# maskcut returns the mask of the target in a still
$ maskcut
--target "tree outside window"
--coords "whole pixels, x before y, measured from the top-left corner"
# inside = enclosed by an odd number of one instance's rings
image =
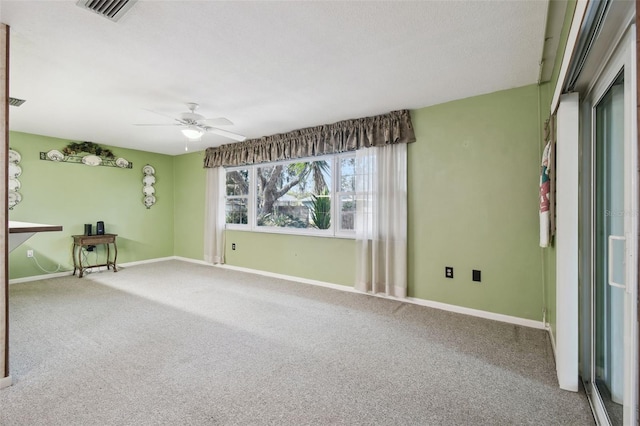
[[[352,152],[290,162],[270,163],[228,168],[226,172],[226,223],[234,228],[273,231],[280,229],[285,233],[298,232],[312,234],[351,236],[355,228],[356,187],[355,156]]]
[[[248,224],[248,210],[249,188],[249,169],[241,169],[227,171],[226,176],[226,204],[225,208],[227,224]]]
[[[331,166],[329,162],[322,160],[320,161],[296,162],[291,163],[261,166],[256,167],[256,178],[257,182],[256,203],[257,225],[277,227],[330,229],[331,199],[330,187],[331,183]]]

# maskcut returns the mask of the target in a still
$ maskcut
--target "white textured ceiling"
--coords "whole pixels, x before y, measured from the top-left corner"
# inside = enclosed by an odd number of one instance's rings
[[[170,119],[151,113],[148,109],[173,116],[186,111],[185,102],[198,102],[205,117],[226,117],[236,124],[225,129],[253,138],[336,121],[384,113],[395,109],[412,109],[537,82],[543,48],[548,0],[510,1],[339,2],[138,1],[117,24],[77,6],[75,1],[0,1],[0,21],[11,26],[10,96],[28,100],[22,107],[10,109],[10,130],[170,154],[184,153],[185,140],[177,127],[136,127],[134,123],[171,123]],[[201,142],[190,143],[191,151],[234,141],[206,133]]]

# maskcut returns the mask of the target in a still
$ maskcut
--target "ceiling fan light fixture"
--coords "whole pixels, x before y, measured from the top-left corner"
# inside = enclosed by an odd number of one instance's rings
[[[204,131],[196,126],[189,126],[182,129],[181,130],[181,131],[186,138],[190,140],[200,140],[202,136],[204,133]]]

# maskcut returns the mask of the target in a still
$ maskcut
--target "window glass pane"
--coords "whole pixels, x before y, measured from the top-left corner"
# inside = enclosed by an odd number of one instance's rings
[[[313,200],[311,208],[311,225],[317,229],[329,229],[331,225],[331,197],[327,189],[320,194],[312,196]]]
[[[310,228],[327,229],[330,225],[330,210],[331,166],[329,161],[310,161],[289,163],[256,167],[257,183],[256,187],[257,225],[294,228]]]
[[[338,162],[339,168],[339,189],[340,193],[337,201],[338,205],[339,221],[338,226],[340,231],[351,231],[355,230],[355,221],[356,203],[355,192],[357,179],[354,155],[340,157]]]
[[[248,219],[247,198],[235,198],[233,199],[226,199],[226,224],[248,224]]]
[[[339,202],[340,210],[339,208],[340,216],[340,230],[354,230],[356,206],[355,196],[349,195],[347,196],[341,196]]]
[[[355,157],[344,157],[340,159],[340,192],[355,192]]]
[[[232,196],[247,195],[249,192],[249,172],[247,168],[242,170],[235,170],[227,171],[226,176],[226,196]]]

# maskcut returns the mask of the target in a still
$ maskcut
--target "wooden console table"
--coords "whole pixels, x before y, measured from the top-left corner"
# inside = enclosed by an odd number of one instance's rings
[[[72,258],[73,258],[74,268],[73,275],[75,275],[77,269],[79,272],[79,278],[83,277],[84,270],[88,267],[95,267],[106,266],[108,270],[112,265],[114,272],[117,272],[116,259],[117,261],[117,247],[116,240],[117,234],[104,234],[100,235],[73,235]],[[102,264],[90,265],[83,267],[82,262],[82,247],[94,245],[98,245],[99,244],[105,244],[107,251],[106,263]],[[112,244],[114,248],[114,257],[112,262],[110,259],[110,244]]]

